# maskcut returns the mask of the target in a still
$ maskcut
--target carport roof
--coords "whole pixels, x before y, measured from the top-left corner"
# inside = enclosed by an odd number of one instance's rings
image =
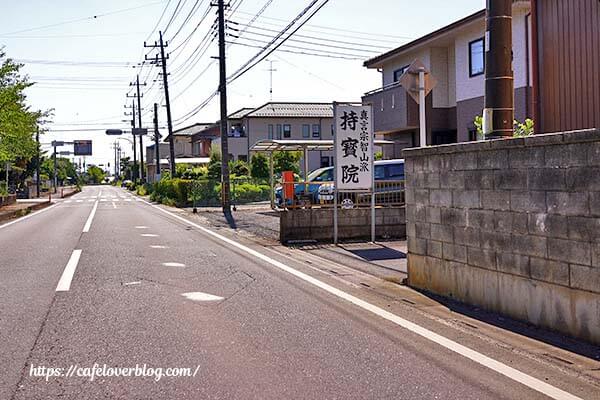
[[[283,151],[301,151],[305,149],[311,151],[326,151],[333,150],[334,142],[333,140],[277,140],[265,139],[257,142],[250,148],[250,151],[262,152]],[[385,140],[375,140],[374,145],[382,145],[393,144],[393,141]]]

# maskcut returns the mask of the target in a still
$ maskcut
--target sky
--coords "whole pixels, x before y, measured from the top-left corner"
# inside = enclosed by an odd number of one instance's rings
[[[211,29],[216,18],[216,8],[210,8],[210,0],[23,0],[16,1],[0,0],[3,4],[0,16],[0,45],[9,57],[26,64],[21,71],[37,83],[26,91],[32,109],[54,109],[54,115],[42,140],[46,149],[52,140],[93,140],[93,156],[87,158],[87,164],[112,164],[114,136],[106,136],[103,131],[109,128],[130,129],[129,114],[134,92],[132,84],[139,74],[142,85],[142,121],[144,127],[151,127],[153,102],[159,103],[160,133],[166,137],[166,113],[160,68],[143,61],[146,56],[153,58],[157,51],[143,46],[158,41],[158,31],[163,30],[169,56],[167,63],[172,114],[175,129],[199,122],[216,122],[219,118],[219,101],[217,95],[203,107],[199,107],[216,91],[218,83],[217,42]],[[362,67],[365,60],[406,43],[485,7],[485,0],[329,0],[283,47],[228,85],[228,113],[244,107],[257,107],[271,100],[270,76],[273,82],[272,101],[330,102],[335,101],[359,101],[363,93],[381,86],[380,73]],[[289,23],[309,4],[310,0],[230,0],[228,15],[227,76],[232,75],[258,52],[260,48]],[[124,135],[120,142],[126,155],[131,155],[130,135]]]

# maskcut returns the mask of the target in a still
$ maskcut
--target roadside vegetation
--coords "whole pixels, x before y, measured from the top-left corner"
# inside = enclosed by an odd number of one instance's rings
[[[160,181],[152,184],[147,183],[143,184],[129,181],[125,185],[127,189],[143,196],[149,195],[151,200],[167,205],[180,207],[193,206],[217,206],[221,204],[221,154],[217,152],[212,152],[208,166],[198,167],[183,164],[177,165],[175,177],[171,177],[170,171],[163,171]],[[232,203],[239,204],[266,201],[270,199],[269,164],[267,158],[261,154],[255,154],[249,163],[239,160],[229,162]],[[279,173],[287,168],[298,171],[297,162],[301,156],[295,153],[283,154],[274,156],[274,172]],[[121,185],[120,181],[113,183]]]

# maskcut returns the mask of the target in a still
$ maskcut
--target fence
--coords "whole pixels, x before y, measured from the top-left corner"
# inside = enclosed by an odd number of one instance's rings
[[[282,200],[279,205],[285,208],[329,207],[333,207],[334,203],[334,182],[305,183],[301,181],[294,184],[294,199]],[[405,201],[403,180],[380,180],[375,182],[375,203],[376,207],[395,207],[404,205]],[[371,193],[365,192],[338,192],[338,206],[342,208],[367,208],[371,207]]]

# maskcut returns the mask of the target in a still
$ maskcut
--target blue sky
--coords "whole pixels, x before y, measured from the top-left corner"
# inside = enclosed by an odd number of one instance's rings
[[[65,132],[74,129],[128,128],[123,106],[132,100],[125,97],[138,72],[149,89],[143,99],[144,121],[148,126],[152,120],[150,112],[154,101],[162,102],[160,83],[153,82],[159,69],[148,66],[133,68],[144,56],[143,42],[147,39],[152,42],[158,39],[158,33],[150,35],[164,10],[164,16],[158,27],[164,30],[178,3],[181,10],[167,30],[166,39],[170,41],[169,51],[179,47],[169,61],[172,112],[178,128],[195,122],[216,121],[219,116],[218,96],[192,118],[183,118],[217,88],[219,70],[210,57],[217,55],[216,40],[197,61],[191,56],[214,21],[214,10],[210,10],[189,41],[182,44],[208,10],[209,0],[77,0],[22,0],[3,6],[0,16],[0,44],[11,58],[37,62],[27,63],[23,71],[39,84],[28,90],[29,102],[35,108],[55,108],[54,123],[49,128],[64,131],[45,134],[44,142],[54,140],[93,139],[95,152],[89,163],[105,163],[112,159],[110,144],[115,138],[106,137],[101,131]],[[290,43],[289,51],[308,52],[302,48],[315,48],[310,42],[327,43],[331,46],[318,53],[355,58],[351,60],[278,52],[268,58],[273,61],[273,101],[359,101],[362,93],[380,86],[380,74],[362,67],[363,60],[385,49],[396,47],[485,7],[485,0],[419,0],[331,0],[298,33],[300,42]],[[262,62],[229,86],[229,110],[260,105],[269,101],[269,63]],[[258,45],[293,18],[308,4],[307,0],[272,0],[261,16],[246,33],[247,40],[239,39],[238,43]],[[241,29],[268,0],[232,0],[231,28]],[[228,49],[228,74],[233,72],[259,50],[234,43]],[[74,65],[49,65],[48,61],[75,61]],[[340,42],[360,43],[361,52],[345,48],[358,48]],[[183,21],[196,4],[196,11],[185,25]],[[159,119],[164,127],[166,116],[162,106]]]

